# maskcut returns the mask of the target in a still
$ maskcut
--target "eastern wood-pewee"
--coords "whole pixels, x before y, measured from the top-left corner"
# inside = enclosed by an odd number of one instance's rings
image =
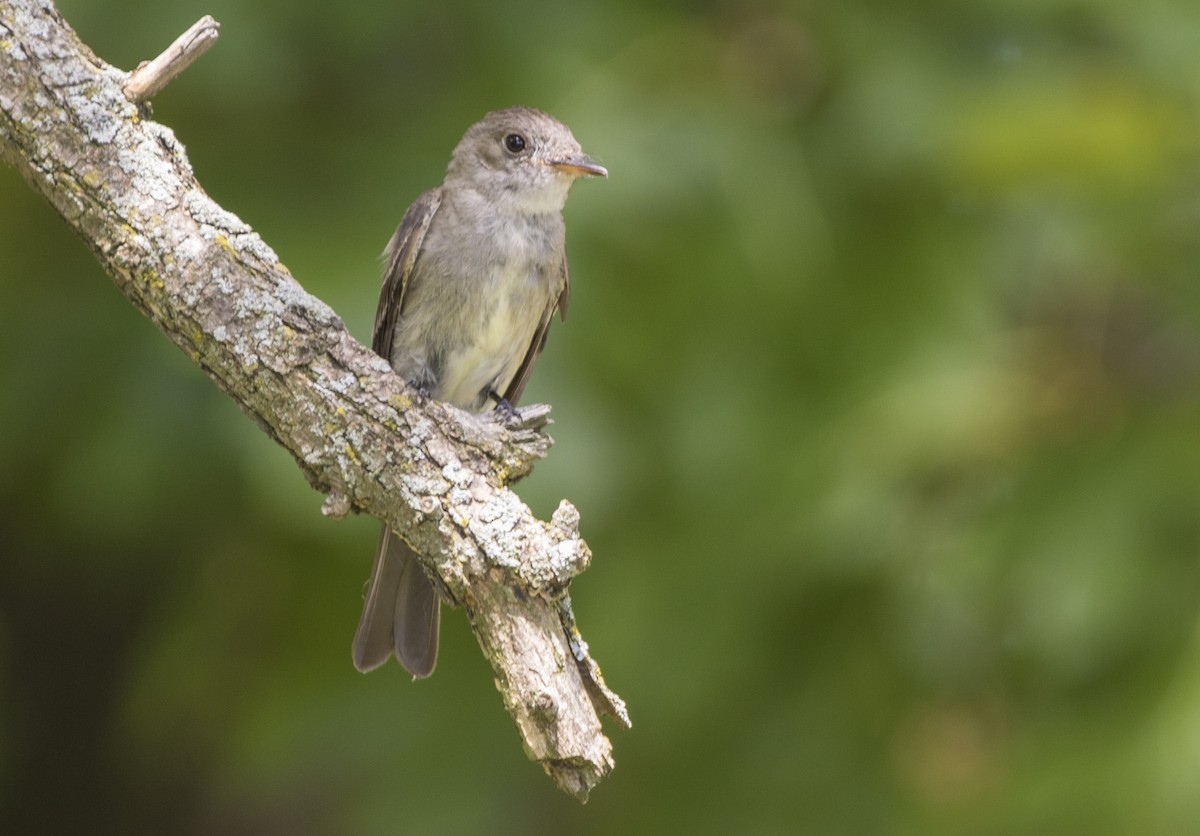
[[[580,176],[607,176],[606,170],[586,156],[568,128],[548,114],[524,107],[491,112],[466,132],[453,154],[442,186],[424,193],[409,207],[385,252],[386,268],[374,329],[373,348],[404,378],[433,397],[479,414],[497,405],[508,411],[518,402],[556,310],[565,320],[569,287],[562,209],[570,186]],[[363,672],[379,667],[393,654],[416,678],[431,675],[436,661],[439,624],[439,598],[421,564],[403,539],[384,525],[377,549],[371,579],[353,648],[354,665]]]

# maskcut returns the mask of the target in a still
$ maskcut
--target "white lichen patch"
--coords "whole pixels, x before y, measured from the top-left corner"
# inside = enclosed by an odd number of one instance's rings
[[[413,494],[424,498],[420,501],[422,512],[429,516],[436,511],[436,505],[430,497],[440,497],[446,495],[449,490],[447,483],[439,479],[430,479],[416,476],[406,478],[406,484],[410,487]]]
[[[372,352],[366,359],[364,364],[368,370],[380,373],[388,373],[393,371],[389,363],[383,358],[377,355]]]
[[[136,107],[121,94],[120,83],[123,75],[113,67],[106,67],[99,72],[99,79],[93,74],[95,68],[72,62],[61,62],[55,65],[66,83],[52,84],[47,78],[47,86],[67,91],[66,100],[68,108],[72,111],[90,142],[100,145],[113,143],[123,125],[136,113]]]
[[[472,502],[473,498],[470,491],[461,487],[453,486],[447,491],[447,498],[452,508],[455,507],[463,508],[468,506]],[[460,524],[463,524],[460,520]]]
[[[285,307],[303,310],[320,325],[329,325],[342,322],[336,312],[323,301],[307,293],[299,283],[288,277],[280,277],[275,284],[272,292],[284,303]],[[277,260],[272,252],[267,248],[273,260]],[[261,244],[256,235],[252,237]]]
[[[265,263],[273,265],[279,262],[278,256],[261,238],[256,232],[238,233],[231,237],[231,243],[240,251],[256,258]]]
[[[0,49],[4,49],[13,60],[19,61],[23,61],[27,60],[27,56],[20,43],[12,40],[11,38],[6,37],[0,41]],[[0,103],[4,104],[7,111],[10,99],[6,99],[1,89],[0,91]]]
[[[19,6],[12,9],[14,22],[18,30],[24,30],[34,37],[38,45],[44,44],[47,40],[50,30],[48,21],[42,17],[31,15],[29,9]],[[38,57],[46,57],[47,50],[38,51]]]
[[[469,528],[476,540],[484,545],[488,566],[505,569],[519,575],[533,591],[551,594],[564,587],[587,567],[591,558],[590,550],[572,529],[553,525],[542,525],[530,519],[526,509],[514,492],[503,489],[486,502],[476,505]]]
[[[233,297],[234,308],[233,313],[238,320],[245,320],[256,319],[255,329],[261,329],[278,321],[285,309],[284,303],[270,293],[253,286],[241,288]]]
[[[485,545],[487,558],[490,564],[516,571],[523,563],[526,544],[524,530],[516,524],[523,516],[524,506],[512,491],[500,490],[490,500],[476,508],[471,530],[481,544]]]
[[[462,486],[468,484],[472,478],[472,473],[462,465],[460,461],[454,459],[444,465],[441,472],[445,479],[452,484],[456,486]]]
[[[572,631],[568,637],[568,641],[572,654],[577,661],[584,661],[588,659],[589,655],[589,645],[581,636],[577,631]]]
[[[160,123],[152,121],[143,121],[142,127],[147,136],[151,137],[168,151],[174,163],[181,168],[185,176],[189,178],[193,176],[193,170],[187,158],[185,148],[178,140],[172,129]]]
[[[428,450],[430,458],[436,461],[442,461],[430,447],[433,440],[440,438],[436,426],[418,410],[408,410],[403,414],[409,425],[408,445],[418,450]]]
[[[281,317],[284,305],[268,293],[254,287],[241,287],[227,279],[222,268],[215,267],[209,272],[212,280],[208,289],[226,297],[229,308],[228,322],[217,325],[213,331],[213,337],[216,341],[229,344],[232,351],[239,359],[244,367],[253,368],[263,362],[263,356],[274,357],[285,332]],[[247,323],[249,327],[234,327],[232,323]],[[194,295],[198,300],[201,293],[195,291]]]
[[[356,390],[357,386],[357,379],[352,373],[344,371],[339,372],[326,368],[321,376],[314,381],[314,385],[325,394],[335,393],[344,396]]]
[[[553,573],[560,582],[565,582],[576,576],[586,569],[590,561],[590,550],[585,548],[579,539],[561,541],[556,545],[551,553],[552,557],[551,568]]]
[[[201,191],[192,190],[184,198],[184,208],[202,226],[211,227],[205,231],[205,238],[213,239],[219,232],[227,235],[250,232],[250,227],[233,214],[219,206]]]
[[[69,95],[67,99],[68,107],[79,117],[88,140],[94,144],[105,145],[112,143],[121,127],[122,121],[114,116],[113,101],[105,101],[105,97],[96,95],[96,89],[92,88],[81,93]]]
[[[129,190],[121,198],[131,213],[135,211],[147,216],[157,215],[173,206],[174,198],[182,186],[173,166],[168,160],[164,159],[147,140],[132,148],[120,148],[117,154],[117,165],[128,177]]]
[[[204,249],[200,240],[193,236],[189,236],[181,241],[178,245],[175,251],[175,257],[181,264],[191,262],[197,260],[202,254]]]
[[[247,344],[246,340],[237,340],[232,343],[231,349],[241,362],[244,368],[248,370],[252,370],[258,366],[260,362],[260,358],[256,351]]]

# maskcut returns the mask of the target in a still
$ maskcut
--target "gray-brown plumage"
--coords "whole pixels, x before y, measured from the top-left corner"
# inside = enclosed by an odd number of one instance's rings
[[[498,403],[516,406],[556,311],[565,319],[569,288],[562,209],[571,183],[581,175],[607,176],[606,170],[587,158],[567,127],[545,113],[525,107],[492,112],[466,132],[453,154],[442,186],[424,193],[410,206],[385,252],[387,263],[375,324],[373,347],[400,375],[435,398],[478,413]],[[365,672],[384,664],[392,653],[416,677],[428,676],[436,665],[440,600],[418,559],[398,534],[384,525],[353,650],[354,665]]]

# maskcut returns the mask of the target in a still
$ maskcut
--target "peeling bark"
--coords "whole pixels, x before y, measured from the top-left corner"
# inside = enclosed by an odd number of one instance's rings
[[[443,597],[466,612],[527,751],[563,789],[581,799],[613,768],[611,744],[601,731],[600,714],[630,726],[624,703],[606,687],[575,625],[566,588],[592,557],[578,530],[579,514],[565,499],[549,523],[537,519],[508,486],[527,473],[549,447],[547,407],[527,407],[520,427],[508,427],[417,396],[379,357],[353,339],[332,309],[304,291],[255,231],[204,194],[175,135],[138,107],[148,88],[91,54],[48,0],[0,0],[0,157],[16,168],[86,242],[122,292],[212,378],[265,432],[292,454],[310,484],[328,495],[322,510],[335,518],[354,510],[375,516],[403,535],[437,576]],[[209,18],[203,37],[210,42],[217,30]]]

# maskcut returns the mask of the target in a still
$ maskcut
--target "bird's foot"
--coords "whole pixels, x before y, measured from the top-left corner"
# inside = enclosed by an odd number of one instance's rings
[[[508,400],[493,390],[489,389],[486,394],[495,403],[494,416],[501,423],[510,428],[522,426],[522,416],[516,407]]]

